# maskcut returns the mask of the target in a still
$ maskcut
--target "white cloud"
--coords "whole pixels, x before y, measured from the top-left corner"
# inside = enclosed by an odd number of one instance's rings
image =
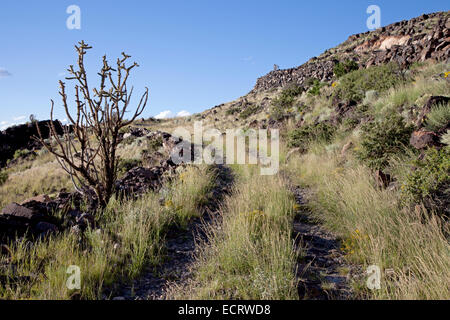
[[[7,121],[3,121],[1,122],[0,123],[0,130],[2,131],[13,125],[14,124]]]
[[[18,121],[22,121],[26,119],[26,116],[17,116],[19,117],[15,117],[14,116],[13,121],[17,122]]]
[[[170,110],[166,110],[161,112],[154,117],[156,119],[166,119],[176,117],[186,117],[191,115],[191,113],[185,110],[182,110],[176,113],[176,114]]]
[[[177,117],[186,117],[191,115],[191,113],[185,110],[183,110],[177,113]]]
[[[0,130],[2,130],[2,131],[8,128],[17,125],[25,124],[27,116],[16,116],[18,117],[13,117],[13,121],[1,121],[0,124]]]
[[[13,75],[6,70],[7,69],[1,68],[0,69],[0,78],[5,78],[11,76]]]
[[[163,111],[159,113],[159,114],[154,117],[157,119],[166,119],[172,117],[173,117],[173,115],[172,111],[168,110],[164,111]]]

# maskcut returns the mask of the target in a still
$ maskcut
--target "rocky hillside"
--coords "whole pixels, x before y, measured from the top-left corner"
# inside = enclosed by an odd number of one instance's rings
[[[157,128],[163,128],[167,131],[174,127],[181,125],[189,126],[193,120],[204,120],[204,125],[217,128],[223,130],[230,127],[269,127],[278,126],[279,120],[295,116],[298,121],[301,117],[300,112],[285,112],[298,106],[318,103],[324,107],[332,107],[339,118],[349,107],[337,100],[330,102],[336,85],[341,75],[336,74],[336,67],[340,65],[344,68],[353,68],[343,73],[357,69],[364,70],[376,66],[384,66],[391,62],[400,66],[399,70],[406,70],[415,64],[419,64],[425,61],[447,62],[450,54],[450,12],[426,14],[408,21],[402,21],[386,26],[374,31],[350,36],[348,40],[334,48],[327,50],[318,57],[311,58],[308,62],[298,67],[282,70],[275,70],[258,79],[254,87],[248,94],[228,103],[223,103],[201,113],[190,117],[167,120],[157,125]],[[287,107],[283,106],[284,114],[274,115],[274,104],[278,103],[283,90],[289,87],[299,87],[301,92],[294,94],[296,102]],[[321,96],[328,101],[312,100],[310,95],[304,95],[312,90],[322,91]],[[283,97],[289,100],[291,97]],[[311,115],[315,117],[320,115]]]
[[[379,65],[394,61],[403,66],[409,65],[415,62],[424,61],[431,58],[440,61],[448,59],[450,52],[450,12],[440,12],[431,14],[425,14],[416,18],[395,23],[374,31],[350,36],[347,41],[334,48],[328,50],[318,57],[314,57],[304,64],[298,67],[282,70],[275,70],[258,79],[252,92],[258,92],[293,84],[303,85],[308,78],[313,78],[323,81],[332,81],[334,74],[333,70],[338,61],[352,60],[358,63],[361,69],[374,65]]]
[[[95,195],[88,189],[76,192],[69,176],[50,152],[39,147],[32,138],[37,132],[33,123],[10,128],[0,134],[0,299],[189,299],[257,300],[336,299],[450,299],[450,288],[441,284],[450,282],[449,236],[450,232],[450,111],[449,12],[426,15],[394,24],[373,32],[351,36],[346,42],[297,68],[274,71],[259,79],[254,89],[243,97],[192,116],[167,120],[142,119],[117,129],[120,143],[114,153],[117,157],[117,177],[114,181],[114,195],[105,208],[99,206]],[[174,164],[171,155],[175,154],[195,160],[194,148],[206,148],[208,140],[201,145],[172,136],[174,127],[191,128],[195,120],[204,120],[204,127],[214,127],[222,131],[232,128],[280,128],[279,172],[268,176],[260,174],[261,164],[232,166],[220,165]],[[67,269],[74,266],[82,272],[82,286],[74,289],[67,285]],[[373,290],[367,284],[367,271],[377,267],[381,276],[379,289]],[[85,162],[85,154],[75,149],[73,157]],[[192,149],[190,156],[177,146],[181,142]],[[40,122],[42,134],[48,136],[47,122]],[[73,135],[65,135],[72,146],[77,142]],[[69,129],[55,121],[59,133]]]

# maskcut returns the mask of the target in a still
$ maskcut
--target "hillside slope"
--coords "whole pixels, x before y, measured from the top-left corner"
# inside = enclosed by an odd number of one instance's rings
[[[224,129],[228,127],[258,127],[273,126],[276,119],[271,114],[272,100],[279,95],[283,88],[291,86],[300,86],[307,92],[314,84],[316,80],[323,86],[331,86],[338,78],[335,74],[336,65],[353,60],[360,69],[383,65],[390,62],[399,64],[401,68],[405,69],[414,64],[429,60],[447,62],[450,55],[450,12],[440,12],[423,15],[410,20],[401,21],[381,28],[375,31],[352,35],[343,43],[322,53],[319,57],[314,57],[304,64],[300,66],[288,69],[272,71],[258,79],[254,87],[248,94],[233,101],[221,104],[203,112],[190,117],[165,120],[160,128],[171,128],[178,125],[187,124],[193,120],[203,120],[209,126]]]

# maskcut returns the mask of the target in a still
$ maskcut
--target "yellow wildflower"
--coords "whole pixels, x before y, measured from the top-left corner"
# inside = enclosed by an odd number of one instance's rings
[[[165,206],[166,208],[170,208],[174,206],[173,202],[172,200],[169,200],[165,201]]]

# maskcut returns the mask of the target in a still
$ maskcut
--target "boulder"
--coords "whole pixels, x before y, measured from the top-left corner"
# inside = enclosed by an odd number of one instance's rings
[[[439,145],[439,136],[432,132],[421,129],[421,130],[413,132],[410,139],[410,144],[417,149],[420,150],[427,148],[427,147]]]
[[[26,207],[20,205],[16,203],[13,203],[8,205],[2,210],[1,214],[4,216],[23,220],[32,221],[36,221],[42,218],[44,216],[43,215],[32,210]]]
[[[137,167],[130,170],[125,174],[123,178],[119,180],[116,184],[117,189],[119,194],[126,195],[132,195],[136,196],[144,193],[151,189],[152,190],[156,189],[160,182],[160,178],[162,175],[162,169],[161,171],[156,167],[151,169],[142,167]]]

